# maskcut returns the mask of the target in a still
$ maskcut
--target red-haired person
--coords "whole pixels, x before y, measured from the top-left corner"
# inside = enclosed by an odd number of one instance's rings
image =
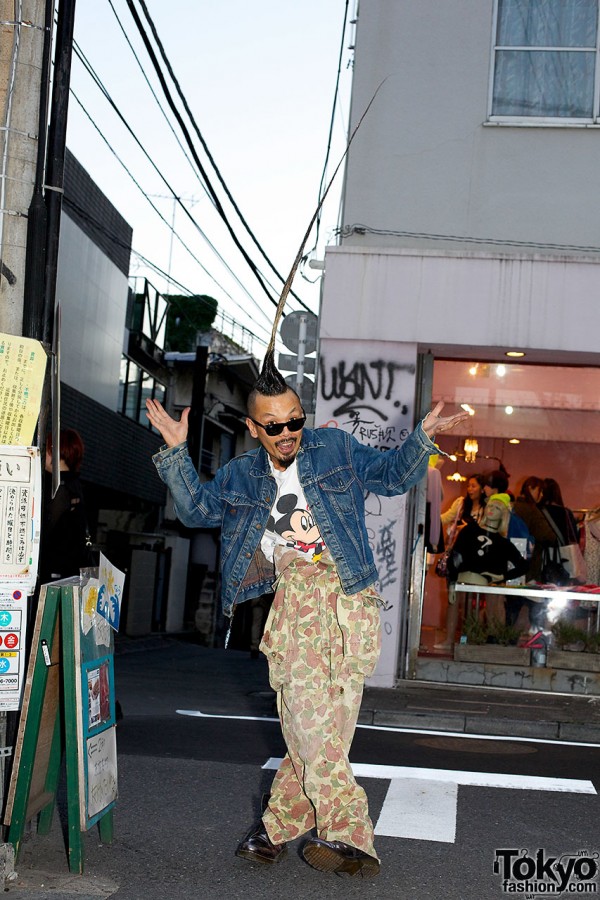
[[[79,574],[80,568],[88,564],[89,552],[86,542],[88,538],[88,529],[83,490],[79,475],[84,453],[84,445],[81,437],[76,430],[68,428],[60,431],[60,485],[56,494],[52,499],[51,479],[52,461],[52,438],[49,434],[46,444],[44,497],[40,555],[40,584]]]

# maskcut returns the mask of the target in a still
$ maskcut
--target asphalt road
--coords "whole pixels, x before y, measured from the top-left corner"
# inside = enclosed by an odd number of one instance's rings
[[[24,843],[16,880],[7,893],[36,900],[111,897],[127,900],[226,900],[251,896],[267,900],[290,896],[298,900],[365,897],[416,900],[491,900],[516,893],[532,865],[544,882],[551,880],[548,857],[557,859],[579,896],[586,887],[600,892],[599,878],[586,879],[600,851],[599,748],[508,740],[491,740],[358,728],[350,760],[365,767],[359,779],[368,793],[383,870],[374,881],[336,878],[310,870],[298,853],[302,841],[293,842],[286,858],[273,867],[258,866],[234,857],[235,847],[258,813],[261,794],[268,789],[274,771],[262,767],[285,752],[277,723],[268,720],[274,711],[262,661],[252,669],[240,653],[208,672],[192,646],[163,648],[116,657],[118,692],[126,716],[118,726],[119,798],[115,813],[115,840],[111,846],[101,846],[96,828],[85,835],[86,870],[83,876],[69,876],[59,818],[47,838],[32,833]],[[176,710],[202,711],[206,717],[179,714]],[[574,785],[591,793],[575,793]]]

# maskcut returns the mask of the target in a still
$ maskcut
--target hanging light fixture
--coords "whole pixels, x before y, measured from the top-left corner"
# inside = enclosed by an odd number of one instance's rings
[[[473,438],[467,438],[464,444],[465,462],[470,463],[474,463],[476,460],[478,449],[479,449],[477,440]]]
[[[446,475],[446,480],[450,481],[459,482],[463,482],[467,480],[465,476],[462,476],[457,470],[450,475]]]

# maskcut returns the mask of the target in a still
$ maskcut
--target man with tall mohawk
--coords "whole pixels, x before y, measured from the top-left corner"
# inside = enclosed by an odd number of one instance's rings
[[[254,862],[274,864],[284,856],[289,842],[316,829],[302,847],[303,858],[315,869],[342,875],[374,877],[380,869],[365,792],[355,781],[348,758],[358,716],[365,678],[375,670],[380,648],[380,608],[382,602],[374,588],[378,576],[365,525],[364,498],[367,492],[388,496],[403,494],[426,475],[429,456],[440,452],[433,442],[434,433],[447,431],[468,417],[467,412],[441,418],[443,403],[438,403],[400,447],[384,453],[363,445],[342,429],[305,429],[306,418],[300,399],[275,366],[274,353],[277,328],[310,232],[343,159],[381,85],[350,135],[347,147],[313,215],[280,296],[262,370],[248,398],[246,425],[260,446],[236,458],[218,470],[212,481],[201,484],[186,447],[189,407],[176,422],[155,399],[146,401],[148,419],[164,438],[166,446],[153,457],[159,475],[171,491],[179,518],[187,527],[220,527],[223,613],[231,618],[237,605],[274,590],[275,595],[260,647],[268,659],[270,684],[277,694],[278,711],[287,752],[276,774],[262,816],[239,845],[235,854]]]
[[[237,848],[237,856],[272,865],[285,855],[287,843],[315,829],[302,848],[303,858],[318,871],[372,878],[381,867],[373,843],[373,831],[364,790],[354,780],[348,757],[360,707],[364,679],[374,671],[380,648],[379,598],[374,588],[378,577],[365,526],[364,495],[368,492],[389,496],[405,493],[426,474],[429,455],[439,452],[432,440],[434,433],[448,431],[466,415],[441,417],[442,403],[426,416],[401,447],[384,453],[363,445],[342,429],[307,429],[301,401],[274,366],[273,349],[269,348],[259,377],[248,399],[247,427],[259,446],[222,466],[211,482],[200,483],[186,446],[189,409],[183,411],[180,422],[169,416],[158,401],[147,400],[147,416],[167,445],[153,458],[159,474],[171,491],[179,518],[188,527],[220,527],[222,543],[221,570],[224,613],[231,617],[237,605],[272,590],[276,591],[261,645],[269,663],[270,682],[277,695],[279,718],[288,751],[276,775],[262,817]]]

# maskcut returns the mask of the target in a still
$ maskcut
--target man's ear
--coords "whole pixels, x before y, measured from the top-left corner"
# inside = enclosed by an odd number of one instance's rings
[[[246,424],[250,433],[253,438],[258,439],[258,432],[257,428],[253,422],[251,418],[247,417],[246,420]]]

